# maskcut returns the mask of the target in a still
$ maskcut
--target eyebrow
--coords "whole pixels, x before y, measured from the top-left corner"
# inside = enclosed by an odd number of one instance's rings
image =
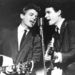
[[[47,10],[46,12],[49,13],[51,12]]]

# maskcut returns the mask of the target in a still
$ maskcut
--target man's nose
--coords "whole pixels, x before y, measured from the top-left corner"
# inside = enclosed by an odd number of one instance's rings
[[[33,19],[35,22],[37,18],[35,17],[33,17]]]
[[[47,14],[45,14],[45,18],[47,18]]]

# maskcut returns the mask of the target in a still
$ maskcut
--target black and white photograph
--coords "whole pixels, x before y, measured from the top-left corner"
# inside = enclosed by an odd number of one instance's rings
[[[0,75],[75,75],[75,0],[0,0]]]

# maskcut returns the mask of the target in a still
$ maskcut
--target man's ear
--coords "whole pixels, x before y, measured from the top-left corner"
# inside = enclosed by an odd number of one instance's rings
[[[20,14],[20,18],[23,19],[24,15],[22,14]]]
[[[58,10],[59,15],[61,15],[61,10]]]

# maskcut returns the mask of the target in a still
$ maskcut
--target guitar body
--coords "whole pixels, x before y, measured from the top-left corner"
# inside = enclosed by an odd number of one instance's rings
[[[13,65],[13,59],[9,57],[4,55],[0,55],[0,67],[6,66],[10,66]],[[1,68],[0,70],[0,75],[7,75],[3,72],[2,72]]]
[[[32,72],[33,68],[33,62],[32,61],[28,61],[21,63],[19,62],[18,64],[14,64],[13,61],[14,60],[10,57],[4,55],[0,55],[0,75],[6,75],[15,74],[13,73],[17,74],[15,73],[19,74],[17,73],[22,74],[28,75]]]
[[[13,65],[13,59],[10,57],[3,55],[0,56],[3,58],[2,61],[3,59],[2,66],[9,66]]]

